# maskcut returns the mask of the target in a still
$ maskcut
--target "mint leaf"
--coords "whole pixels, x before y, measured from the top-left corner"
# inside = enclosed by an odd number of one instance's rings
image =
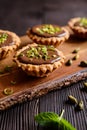
[[[67,119],[66,121],[63,117],[60,122],[59,121],[58,126],[59,130],[76,130],[76,128],[75,128],[71,125],[72,124],[67,121]]]
[[[73,127],[68,121],[63,118],[62,118],[64,111],[61,112],[63,113],[59,116],[58,114],[51,112],[44,112],[40,113],[37,115],[35,117],[36,122],[40,124],[40,125],[45,127],[53,125],[58,126],[56,127],[60,130],[75,130],[77,129]]]
[[[48,126],[52,123],[57,123],[58,122],[58,118],[59,118],[57,114],[52,112],[44,112],[42,113],[41,113],[35,116],[35,118],[36,122],[40,124],[42,126]]]

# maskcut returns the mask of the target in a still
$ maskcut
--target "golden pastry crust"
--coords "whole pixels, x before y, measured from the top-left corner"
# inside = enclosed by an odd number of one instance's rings
[[[6,58],[9,54],[10,55],[11,52],[17,49],[17,48],[20,44],[21,43],[20,39],[15,33],[5,30],[0,30],[0,33],[4,33],[8,34],[12,36],[12,41],[13,39],[14,44],[8,46],[8,45],[1,47],[0,48],[0,59]]]
[[[14,61],[17,63],[18,67],[22,68],[23,72],[24,71],[29,75],[38,77],[42,77],[47,76],[56,69],[60,67],[64,62],[65,57],[64,56],[62,52],[58,50],[59,56],[60,54],[61,59],[51,64],[43,64],[39,65],[27,64],[23,63],[18,60],[18,55],[20,55],[20,53],[29,48],[30,45],[28,45],[29,46],[24,47],[18,51],[17,52],[14,58]],[[34,44],[32,45],[30,46],[36,46],[38,45]]]
[[[81,38],[87,38],[87,29],[82,26],[75,26],[73,25],[81,20],[81,17],[78,17],[76,18],[69,19],[71,20],[68,22],[69,27],[71,28],[75,35]]]
[[[65,32],[65,35],[57,36],[47,38],[45,37],[39,36],[31,32],[30,28],[27,32],[28,37],[38,44],[43,44],[41,45],[45,44],[43,45],[49,45],[58,46],[69,38],[69,33],[67,29],[63,27],[60,28]]]

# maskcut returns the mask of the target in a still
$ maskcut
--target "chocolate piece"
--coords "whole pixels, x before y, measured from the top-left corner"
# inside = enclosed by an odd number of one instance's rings
[[[0,47],[9,46],[14,44],[14,42],[11,35],[5,33],[1,33],[0,31]]]
[[[56,25],[46,24],[42,24],[44,25],[38,25],[31,28],[31,32],[39,36],[48,38],[51,37],[60,37],[66,35],[66,32],[65,31],[61,29],[62,28]]]
[[[21,53],[18,57],[19,61],[23,63],[37,65],[46,64],[50,64],[55,62],[61,59],[60,58],[60,57],[57,50],[52,46],[39,45],[35,47],[30,47],[22,52]]]

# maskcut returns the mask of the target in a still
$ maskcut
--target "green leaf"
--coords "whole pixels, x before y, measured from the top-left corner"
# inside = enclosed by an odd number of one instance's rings
[[[58,115],[52,112],[44,112],[42,113],[41,113],[35,116],[35,120],[41,125],[43,126],[47,126],[51,124],[51,123],[55,123],[58,122],[58,117],[59,119]]]
[[[67,121],[67,119],[66,121],[63,117],[58,124],[58,128],[61,130],[76,130],[76,128],[75,128],[71,125],[72,124]]]
[[[45,127],[55,125],[56,128],[56,125],[58,129],[61,130],[75,130],[77,129],[73,127],[68,121],[63,118],[62,118],[64,111],[62,113],[62,117],[61,115],[59,116],[58,114],[51,112],[44,112],[40,113],[37,115],[35,117],[36,122],[40,124],[40,125]]]

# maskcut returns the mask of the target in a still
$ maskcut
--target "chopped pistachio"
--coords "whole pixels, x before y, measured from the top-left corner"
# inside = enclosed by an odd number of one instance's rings
[[[0,44],[4,43],[7,39],[8,35],[9,34],[4,33],[2,34],[0,34]]]
[[[31,49],[27,51],[27,55],[29,58],[32,57],[38,57],[39,54],[37,49],[33,47]]]
[[[50,24],[45,24],[47,25],[44,25],[40,28],[35,29],[40,33],[43,34],[43,33],[54,34],[61,31],[60,27],[56,27]]]
[[[42,47],[42,52],[45,54],[47,54],[47,47],[45,46]]]
[[[80,26],[87,26],[87,18],[81,18],[80,22]]]
[[[16,84],[16,81],[11,80],[11,84],[14,85]]]
[[[66,66],[68,66],[72,65],[72,60],[70,59],[66,62]]]
[[[48,49],[54,51],[55,50],[54,46],[48,46]]]
[[[36,58],[36,59],[40,58],[46,60],[50,58],[53,56],[50,57],[49,56],[48,51],[55,51],[55,48],[54,47],[49,45],[50,46],[42,45],[37,45],[39,46],[29,48],[29,50],[27,50],[26,55],[27,57],[33,59],[31,58]],[[56,58],[56,55],[53,55],[54,58],[55,56]]]
[[[48,59],[47,55],[43,55],[43,59],[46,60]]]
[[[13,89],[11,88],[5,88],[3,92],[5,95],[11,95],[13,93]]]
[[[51,31],[48,33],[53,34],[55,33]]]
[[[87,89],[87,82],[84,82],[84,88]]]
[[[70,95],[69,94],[68,99],[70,102],[70,103],[77,104],[78,102],[76,98],[74,96]]]
[[[80,49],[81,48],[78,48],[74,50],[73,49],[72,53],[78,53]]]
[[[76,55],[71,59],[76,60],[80,57],[79,56],[78,53],[77,55]]]
[[[39,28],[35,29],[41,34],[45,33]]]
[[[56,56],[57,55],[53,55],[51,56],[55,58]]]
[[[38,47],[38,51],[41,51],[41,47]]]
[[[84,109],[84,104],[82,100],[80,101],[79,102],[77,106],[77,109],[82,110]]]
[[[87,67],[87,61],[81,61],[80,64],[81,67]]]

